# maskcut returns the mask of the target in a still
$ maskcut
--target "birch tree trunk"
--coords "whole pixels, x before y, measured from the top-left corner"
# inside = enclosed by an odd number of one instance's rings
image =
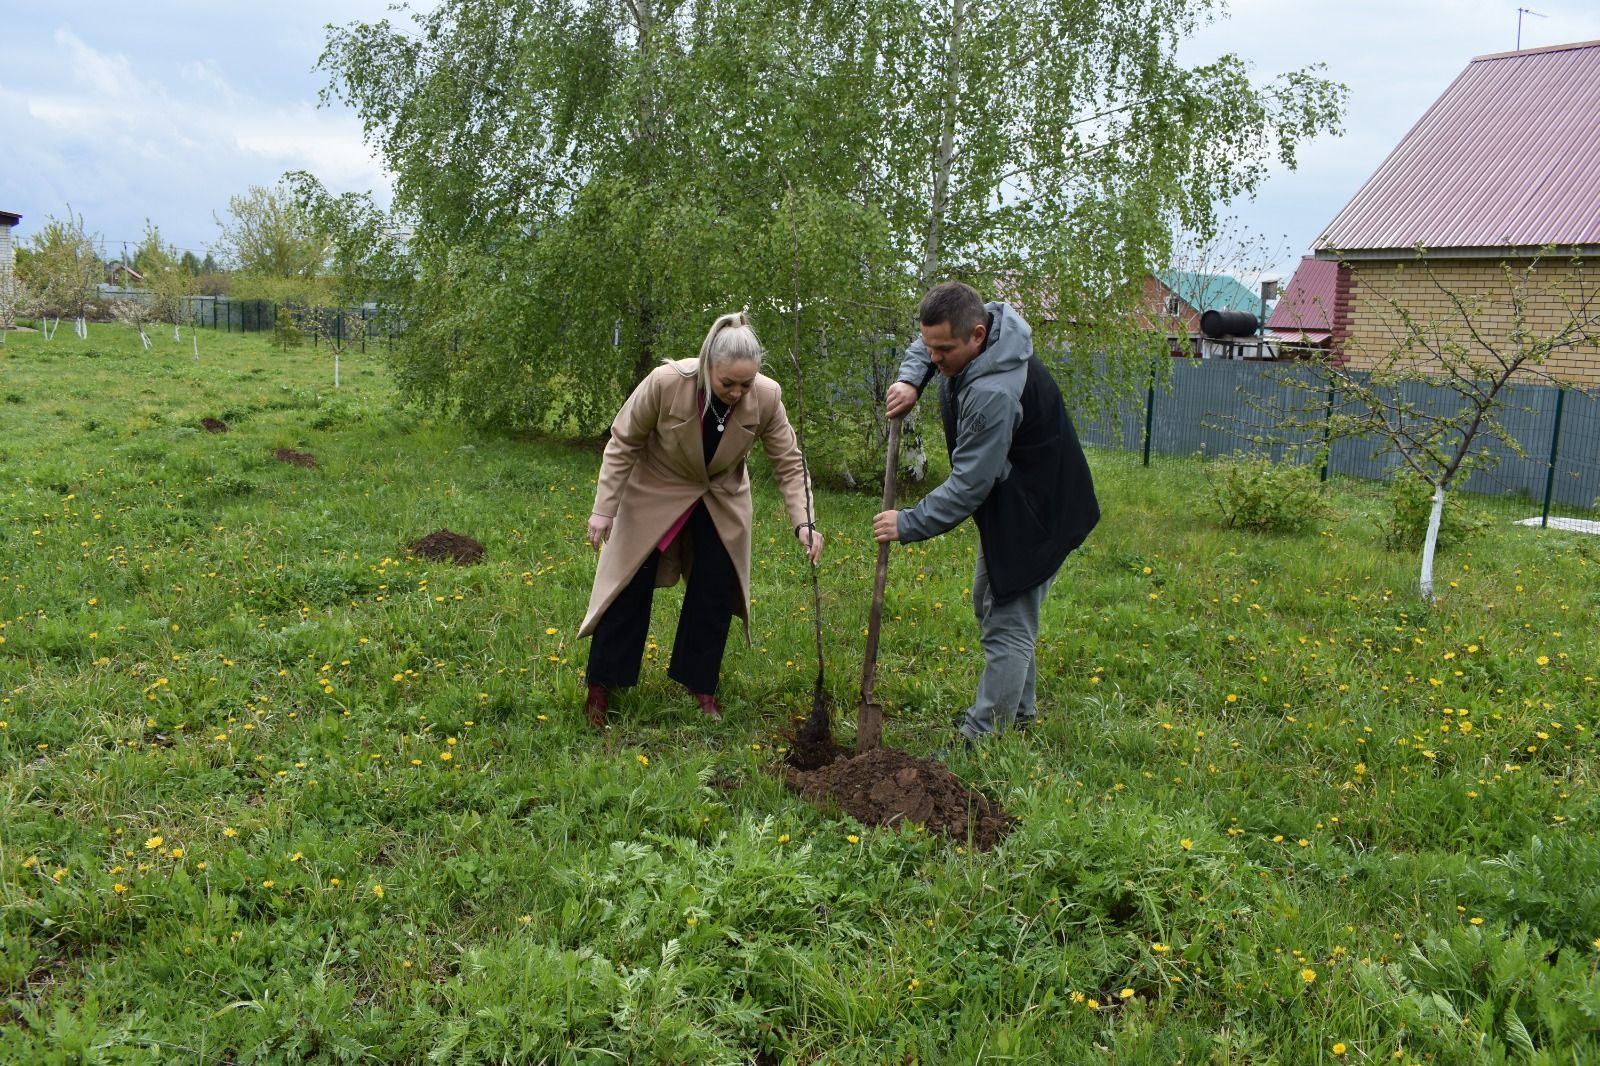
[[[965,4],[963,0],[952,0],[950,26],[945,42],[945,74],[947,81],[945,99],[941,116],[941,134],[935,169],[921,279],[924,290],[932,285],[941,265],[941,241],[944,218],[948,208],[948,189],[955,151],[955,131],[959,102],[960,48]]]

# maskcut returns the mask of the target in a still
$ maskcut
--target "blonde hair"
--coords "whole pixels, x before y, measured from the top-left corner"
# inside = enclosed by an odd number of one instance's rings
[[[719,316],[711,326],[702,345],[694,373],[704,397],[705,408],[709,408],[712,396],[711,376],[713,368],[735,362],[748,361],[754,363],[759,372],[764,358],[764,350],[750,323],[746,312],[740,311]]]

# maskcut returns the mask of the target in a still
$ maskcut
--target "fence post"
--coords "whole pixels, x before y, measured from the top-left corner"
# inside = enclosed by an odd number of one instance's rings
[[[1336,398],[1336,386],[1330,382],[1325,417],[1325,424],[1323,440],[1323,461],[1319,479],[1323,484],[1328,480],[1331,464],[1331,421]]]
[[[1147,468],[1150,464],[1151,442],[1153,420],[1153,411],[1155,376],[1155,365],[1152,361],[1147,387],[1143,448],[1143,465]]]
[[[1541,520],[1541,528],[1548,528],[1549,515],[1559,449],[1559,442],[1566,389],[1562,388],[1557,391],[1556,406],[1543,504]]]

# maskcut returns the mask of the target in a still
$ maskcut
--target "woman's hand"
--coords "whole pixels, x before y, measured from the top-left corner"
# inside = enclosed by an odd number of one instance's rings
[[[801,526],[796,532],[797,539],[805,546],[807,554],[813,566],[818,564],[822,553],[823,537],[813,526]]]
[[[608,538],[612,528],[613,518],[596,514],[591,514],[587,528],[587,537],[593,549],[597,551]]]

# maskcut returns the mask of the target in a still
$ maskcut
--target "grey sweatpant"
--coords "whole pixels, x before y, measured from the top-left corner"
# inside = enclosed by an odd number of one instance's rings
[[[985,557],[979,548],[972,588],[973,611],[978,621],[985,662],[974,703],[967,711],[959,730],[968,739],[1030,724],[1037,718],[1035,653],[1042,604],[1053,582],[1054,576],[1004,602],[996,603],[990,588]]]

